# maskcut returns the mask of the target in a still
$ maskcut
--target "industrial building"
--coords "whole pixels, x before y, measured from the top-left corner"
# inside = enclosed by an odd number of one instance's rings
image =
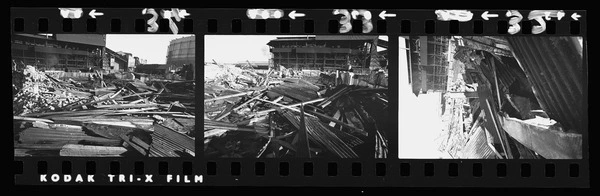
[[[131,53],[120,51],[116,53],[120,54],[119,55],[126,59],[127,65],[126,63],[126,67],[123,67],[123,70],[127,71],[131,71],[135,70],[135,66],[136,66],[135,62],[135,58],[134,57]]]
[[[145,64],[146,60],[135,57],[130,53],[121,51],[116,52],[106,47],[106,35],[102,34],[15,34],[11,36],[11,58],[17,63],[21,63],[27,65],[31,65],[44,70],[77,71],[87,72],[93,70],[103,70],[107,72],[126,71],[133,71],[136,65]]]
[[[316,36],[286,37],[279,37],[266,44],[270,46],[272,57],[272,63],[275,65],[280,65],[287,68],[315,70],[333,71],[337,69],[347,69],[351,65],[354,72],[368,72],[371,68],[387,66],[387,50],[378,52],[377,46],[387,49],[387,41],[381,39],[377,36],[330,36],[318,35]]]
[[[78,35],[72,34],[39,35],[27,34],[14,34],[11,38],[11,52],[12,58],[15,62],[29,65],[33,65],[41,69],[50,70],[88,70],[93,67],[103,67],[102,56],[105,52],[105,35],[93,34]]]
[[[444,92],[447,90],[448,70],[452,58],[448,58],[451,50],[450,37],[448,36],[410,36],[411,51],[411,78],[413,87],[413,91],[415,94],[422,93],[426,93],[427,91]]]

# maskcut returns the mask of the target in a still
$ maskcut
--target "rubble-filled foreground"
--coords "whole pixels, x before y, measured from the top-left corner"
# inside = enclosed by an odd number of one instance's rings
[[[388,145],[386,136],[389,129],[388,95],[386,88],[369,88],[361,86],[340,84],[334,86],[328,81],[332,77],[322,74],[320,79],[313,77],[304,77],[300,74],[282,76],[281,72],[269,70],[265,73],[256,73],[252,70],[236,70],[236,74],[229,74],[228,70],[214,74],[206,74],[205,78],[204,113],[204,153],[207,158],[230,157],[246,158],[317,157],[333,157],[348,158],[371,157],[383,158],[387,157]]]
[[[121,79],[108,75],[104,76],[100,73],[95,74],[86,81],[77,81],[70,79],[66,82],[52,77],[29,66],[19,66],[15,64],[13,68],[13,123],[15,156],[135,156],[166,157],[195,156],[194,137],[195,116],[194,111],[194,81],[170,81],[150,79],[145,83],[135,79]]]

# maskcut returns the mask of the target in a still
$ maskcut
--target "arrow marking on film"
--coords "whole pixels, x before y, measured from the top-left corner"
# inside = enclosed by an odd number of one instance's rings
[[[488,14],[488,11],[486,11],[480,16],[485,20],[489,20],[490,17],[497,17],[500,15],[496,14]],[[508,11],[507,16],[509,16],[510,11],[509,13]]]
[[[182,9],[178,11],[178,14],[180,18],[185,18],[186,16],[190,16],[190,14],[184,9]]]
[[[385,20],[385,17],[396,17],[396,14],[387,14],[385,10],[383,11],[379,14],[379,16],[380,18],[384,20]]]
[[[576,13],[573,13],[571,16],[572,19],[578,21],[578,18],[582,16]]]
[[[95,16],[101,16],[104,14],[100,12],[96,12],[96,11],[94,8],[93,10],[89,12],[90,17],[95,18],[97,17]]]
[[[306,15],[303,13],[296,13],[296,10],[292,10],[294,11],[290,12],[288,16],[292,19],[295,19],[297,17],[303,17]]]

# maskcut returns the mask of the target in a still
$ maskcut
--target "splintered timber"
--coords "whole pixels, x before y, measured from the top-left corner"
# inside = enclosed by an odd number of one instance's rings
[[[73,175],[45,174],[41,174],[38,181],[45,183],[50,183],[52,182],[57,183],[61,182],[68,183],[94,183],[98,180],[103,179],[107,179],[109,183],[154,183],[155,181],[154,175],[150,174],[138,175],[128,174],[109,174],[102,178],[95,178],[95,175],[80,175],[82,174]],[[203,183],[203,175],[178,175],[168,174],[166,175],[161,175],[159,181],[170,183]]]

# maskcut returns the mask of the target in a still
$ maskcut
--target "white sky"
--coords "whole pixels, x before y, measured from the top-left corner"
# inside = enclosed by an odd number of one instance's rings
[[[398,125],[399,129],[398,136],[398,153],[400,159],[429,159],[450,158],[449,154],[438,151],[439,143],[438,138],[442,130],[443,125],[440,116],[441,110],[440,106],[441,98],[439,93],[434,93],[422,94],[417,97],[412,91],[412,87],[408,82],[409,75],[408,68],[408,58],[406,54],[406,50],[400,49],[399,54],[398,76],[399,86],[398,98],[399,108],[398,112],[399,114]],[[400,36],[399,43],[400,47],[404,47],[404,39]]]
[[[225,63],[236,63],[246,61],[268,61],[270,58],[270,53],[268,45],[266,45],[269,41],[277,38],[278,37],[286,37],[284,36],[274,36],[270,35],[266,36],[260,35],[205,35],[205,62],[212,62],[213,59],[220,64]]]
[[[126,34],[128,35],[120,34],[106,34],[106,47],[116,52],[121,51],[127,52],[142,59],[146,59],[148,64],[166,64],[167,49],[170,41],[177,38],[186,37],[191,36],[191,34],[169,35],[165,34]]]
[[[296,35],[286,36],[280,35],[276,36],[270,35],[205,35],[205,62],[212,62],[213,58],[218,63],[235,63],[249,61],[268,61],[271,57],[269,49],[268,42],[279,37],[292,37],[303,36],[301,35]],[[388,36],[380,36],[379,39],[387,40]]]

